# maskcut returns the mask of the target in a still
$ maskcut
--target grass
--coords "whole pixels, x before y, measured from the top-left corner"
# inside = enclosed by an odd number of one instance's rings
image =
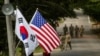
[[[45,51],[39,46],[35,49],[34,53],[39,53]]]
[[[39,45],[33,52],[36,53],[40,53],[44,51]],[[22,48],[17,48],[16,50],[16,54],[17,56],[21,56],[22,50],[21,52]]]
[[[21,48],[17,48],[16,51],[16,56],[21,56]]]

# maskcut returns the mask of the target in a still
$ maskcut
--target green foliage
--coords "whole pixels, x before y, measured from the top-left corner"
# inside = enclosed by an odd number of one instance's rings
[[[100,16],[100,2],[97,2],[92,0],[87,3],[89,4],[87,4],[83,7],[84,11],[84,13],[90,16],[94,19],[98,21],[100,21],[99,17],[100,18],[99,14]],[[98,1],[99,1],[100,0],[98,0]]]
[[[34,53],[38,53],[43,52],[45,51],[39,46],[35,49]]]
[[[1,10],[0,12],[0,38],[1,36],[0,43],[0,52],[2,52],[2,54],[0,54],[0,55],[5,56],[5,54],[8,54],[8,48],[7,44],[8,46],[7,39],[7,35],[6,28],[6,24],[3,13],[2,12]],[[3,0],[0,0],[0,7],[1,9],[3,4],[4,4]]]
[[[71,5],[70,0],[64,1],[66,0],[57,1],[59,0],[46,0],[48,1],[44,0],[46,1],[40,0],[19,0],[21,1],[17,0],[17,1],[13,2],[15,1],[12,1],[13,4],[17,4],[19,8],[24,15],[27,20],[28,20],[29,22],[32,17],[37,7],[38,9],[39,7],[39,10],[45,19],[49,20],[50,22],[50,19],[57,20],[59,20],[58,16],[59,17],[63,17],[67,16],[74,17],[76,16],[74,12],[72,7],[70,7],[70,3]]]
[[[100,0],[71,0],[72,4],[70,5],[73,6],[75,8],[82,8],[83,9],[85,14],[89,15],[89,16],[98,21],[100,21],[99,17],[100,18],[99,14],[100,16]]]
[[[100,0],[89,0],[92,2],[100,2]]]
[[[3,3],[3,0],[0,0],[0,4]]]

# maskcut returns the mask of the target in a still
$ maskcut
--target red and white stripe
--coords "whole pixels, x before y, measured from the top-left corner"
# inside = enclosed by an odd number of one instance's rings
[[[48,24],[44,24],[44,26],[43,26],[40,28],[39,28],[32,24],[30,24],[30,26],[35,33],[36,33],[37,37],[38,40],[40,44],[48,54],[49,53],[54,49],[57,48],[60,44],[60,40],[55,30],[47,23]]]

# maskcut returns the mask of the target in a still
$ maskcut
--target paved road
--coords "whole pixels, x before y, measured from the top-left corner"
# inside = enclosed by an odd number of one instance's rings
[[[51,56],[100,56],[100,40],[96,38],[92,37],[93,38],[88,37],[86,38],[72,39],[72,45],[73,49],[71,51],[68,47],[67,51],[62,51],[59,49],[57,49],[53,51]]]
[[[84,35],[84,37],[83,38],[79,38],[75,39],[77,38],[72,39],[72,47],[73,47],[71,51],[69,48],[68,46],[67,51],[61,51],[60,48],[55,49],[51,54],[51,56],[100,56],[100,39],[98,39],[96,35]],[[39,54],[35,54],[35,56],[43,56],[42,53],[37,53]]]

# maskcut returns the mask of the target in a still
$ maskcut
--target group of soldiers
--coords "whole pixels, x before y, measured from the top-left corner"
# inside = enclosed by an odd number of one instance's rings
[[[79,28],[78,25],[75,25],[75,27],[71,24],[69,27],[69,29],[65,23],[65,26],[63,28],[64,35],[67,33],[65,32],[69,32],[72,38],[74,38],[83,37],[84,29],[83,25],[82,24]]]
[[[60,35],[60,38],[62,43],[60,47],[61,47],[61,50],[67,50],[68,45],[70,48],[70,50],[72,50],[71,39],[72,38],[76,37],[77,38],[78,38],[80,34],[80,37],[83,37],[84,29],[83,25],[82,24],[80,28],[76,25],[75,27],[71,24],[69,28],[68,28],[66,24],[65,24],[64,28],[63,26],[64,35]]]

